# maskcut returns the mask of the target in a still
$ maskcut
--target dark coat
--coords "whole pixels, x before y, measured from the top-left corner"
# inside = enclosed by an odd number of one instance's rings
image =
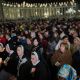
[[[5,51],[1,52],[0,53],[0,58],[2,58],[2,60],[5,60],[8,55]]]
[[[26,62],[22,64],[19,68],[19,75],[17,76],[17,80],[31,80],[30,77],[31,79],[31,74],[30,76],[31,70],[31,66],[32,68],[31,62],[27,61]]]
[[[2,60],[3,60],[1,64],[0,65],[0,70],[4,69],[4,65],[3,61],[6,59],[8,55],[5,51],[1,52],[0,53],[0,58],[2,58]]]
[[[9,56],[10,55],[6,56],[10,58],[9,61],[8,60],[6,67],[5,65],[5,70],[11,74],[16,76],[17,72],[17,68],[18,62],[17,54],[15,53],[12,54]]]
[[[75,52],[72,58],[73,58],[73,66],[76,70],[79,76],[80,76],[80,51],[79,50]]]
[[[39,62],[35,67],[36,69],[34,73],[32,74],[33,76],[32,75],[32,80],[49,80],[50,78],[48,71],[48,70],[45,65],[41,62]]]

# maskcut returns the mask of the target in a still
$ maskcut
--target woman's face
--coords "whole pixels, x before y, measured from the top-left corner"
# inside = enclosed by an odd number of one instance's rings
[[[40,39],[44,39],[43,38],[42,34],[38,34]]]
[[[78,44],[78,43],[77,39],[74,39],[74,44]]]
[[[60,49],[60,51],[64,53],[65,51],[65,45],[61,44]]]
[[[37,61],[37,59],[35,55],[31,55],[31,60],[32,64],[35,64]]]
[[[27,44],[31,44],[31,40],[29,39],[27,39]]]
[[[17,51],[17,55],[19,56],[23,56],[23,52],[20,46],[19,48],[18,46]]]
[[[38,42],[36,38],[33,42],[34,47],[35,46],[38,46]]]

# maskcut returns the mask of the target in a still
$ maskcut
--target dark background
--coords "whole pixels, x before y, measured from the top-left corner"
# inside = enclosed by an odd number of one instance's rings
[[[20,3],[24,1],[28,2],[29,3],[45,3],[58,2],[68,2],[66,1],[70,2],[72,0],[4,0],[7,2],[16,2]]]

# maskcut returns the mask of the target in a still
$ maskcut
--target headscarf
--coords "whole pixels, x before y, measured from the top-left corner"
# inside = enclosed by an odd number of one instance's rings
[[[32,52],[32,55],[35,55],[37,60],[38,61],[34,64],[32,65],[36,66],[40,61],[39,56],[37,53],[38,52],[33,51],[35,52]]]
[[[59,76],[63,78],[65,78],[65,80],[75,80],[77,78],[77,74],[75,69],[69,65],[68,64],[64,64],[60,69],[58,73],[58,77]]]

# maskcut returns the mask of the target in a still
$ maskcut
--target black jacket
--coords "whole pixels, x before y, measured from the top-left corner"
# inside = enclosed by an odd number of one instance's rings
[[[16,53],[13,53],[9,56],[8,54],[7,59],[9,57],[10,58],[9,61],[8,60],[6,67],[5,65],[5,70],[11,74],[16,76],[17,74],[17,68],[18,62],[18,58]]]
[[[36,69],[34,73],[32,73],[32,80],[50,80],[50,78],[48,70],[46,67],[46,65],[45,65],[41,62],[39,62],[35,67]]]
[[[19,71],[17,71],[19,73],[17,74],[18,76],[17,76],[17,80],[31,80],[31,74],[30,73],[31,73],[31,67],[32,65],[31,65],[31,62],[27,60],[26,62],[20,65],[20,67],[19,67]],[[18,68],[18,67],[17,68]],[[19,74],[19,75],[18,74]]]

